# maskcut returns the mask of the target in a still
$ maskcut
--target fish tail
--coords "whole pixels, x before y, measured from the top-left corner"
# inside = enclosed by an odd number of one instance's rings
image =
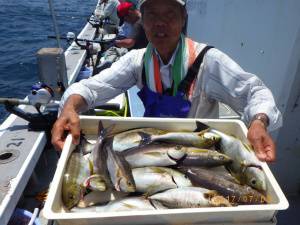
[[[195,128],[194,132],[199,132],[208,130],[211,128],[209,126],[199,121],[196,121],[196,130]]]

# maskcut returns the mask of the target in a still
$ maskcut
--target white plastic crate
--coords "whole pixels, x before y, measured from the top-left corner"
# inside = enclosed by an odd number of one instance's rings
[[[262,163],[262,167],[267,177],[267,197],[270,203],[265,205],[244,205],[233,207],[210,207],[191,209],[170,209],[150,211],[110,212],[101,213],[97,212],[72,213],[63,211],[61,196],[62,179],[68,158],[74,149],[71,136],[68,136],[60,159],[57,168],[44,209],[44,216],[49,219],[56,220],[59,225],[109,225],[162,224],[183,225],[194,224],[192,225],[204,224],[277,224],[273,220],[277,211],[287,209],[289,205],[287,200],[277,182],[266,163]],[[81,116],[81,127],[84,133],[92,137],[96,137],[98,125],[98,121],[102,120],[104,128],[115,123],[115,129],[121,131],[141,127],[153,127],[176,131],[188,130],[193,131],[196,127],[196,119],[135,118],[97,117]],[[208,120],[198,119],[203,122],[214,128],[235,136],[245,141],[247,129],[241,121],[237,120]]]

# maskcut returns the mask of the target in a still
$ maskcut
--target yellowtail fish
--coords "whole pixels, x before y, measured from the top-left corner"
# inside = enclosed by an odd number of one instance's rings
[[[106,212],[111,212],[130,211],[141,211],[148,210],[167,209],[163,205],[156,201],[149,200],[142,197],[130,197],[122,199],[114,201],[113,201],[106,205],[103,211]]]
[[[186,154],[184,158],[182,160],[178,161],[178,166],[185,166],[206,167],[214,167],[218,166],[225,165],[232,163],[232,159],[226,155],[214,150],[206,149],[201,149],[193,147],[186,147],[186,151],[185,149]]]
[[[163,143],[153,143],[151,144],[123,151],[122,154],[128,162],[132,168],[151,166],[167,166],[176,165],[178,160],[182,159],[186,155],[186,151],[184,146],[180,145]]]
[[[162,130],[154,128],[137,128],[139,129],[134,129],[122,132],[117,134],[113,136],[113,142],[112,146],[114,151],[123,151],[127,149],[138,147],[147,144],[151,143],[151,135],[155,135],[156,134],[158,135],[166,133],[167,131]]]
[[[107,164],[107,153],[105,148],[104,147],[104,141],[107,136],[111,133],[114,126],[111,126],[107,128],[104,128],[101,119],[98,124],[98,137],[93,149],[92,152],[93,170],[93,174],[97,175],[103,179],[105,181],[107,188],[110,188],[110,183],[111,185],[110,178],[108,173]]]
[[[122,132],[113,136],[113,151],[123,151],[127,149],[139,147],[154,142],[162,142],[173,143],[183,145],[190,145],[201,148],[210,148],[221,139],[217,134],[209,132],[205,130],[198,132],[174,132],[153,128],[138,128],[140,129],[135,129],[128,131]]]
[[[169,208],[193,208],[206,207],[227,206],[231,206],[230,202],[225,198],[214,191],[198,187],[183,187],[181,188],[171,189],[163,192],[155,194],[147,198],[152,200],[156,200],[160,202],[165,206]]]
[[[111,145],[111,140],[109,140],[105,145],[105,146],[107,153],[107,167],[112,183],[114,187],[117,191],[128,192],[135,192],[136,189],[135,184],[130,166],[123,156],[119,153],[112,150]]]
[[[78,148],[74,150],[74,151],[70,156],[68,160],[66,170],[63,176],[62,191],[62,200],[64,205],[69,209],[75,206],[83,196],[85,191],[84,183],[86,180],[91,174],[91,164],[89,161],[84,158],[82,152],[78,151]]]
[[[83,154],[84,155],[85,155],[92,152],[93,148],[94,148],[94,144],[93,144],[89,141],[87,139],[83,133],[81,133],[80,136],[80,141],[79,146],[80,150]]]
[[[263,204],[267,203],[266,201],[266,197],[259,192],[247,185],[242,185],[233,181],[234,179],[230,179],[229,180],[227,176],[223,176],[215,172],[208,169],[200,168],[190,168],[186,170],[186,174],[190,179],[193,183],[195,185],[212,190],[215,190],[227,199],[234,204]]]
[[[214,150],[204,149],[176,144],[164,143],[153,143],[151,144],[123,151],[122,154],[128,162],[132,168],[151,166],[172,166],[176,165],[181,166],[197,166],[212,167],[229,164],[233,161],[226,155]]]
[[[117,199],[121,199],[127,196],[128,194],[129,193],[120,192],[112,190],[108,190],[104,191],[93,191],[87,194],[81,199],[77,205],[80,208],[85,208],[90,207],[96,205],[105,204],[109,202]]]
[[[192,186],[192,184],[188,178],[182,173],[176,170],[168,168],[162,167],[144,167],[142,168],[136,168],[132,170],[132,173],[135,181],[136,187],[137,192],[145,193],[149,195],[162,191],[173,188],[182,187]]]
[[[234,137],[214,129],[210,129],[211,132],[215,133],[221,137],[220,146],[220,150],[225,154],[231,158],[233,162],[227,166],[230,171],[242,184],[246,184],[260,191],[266,191],[267,185],[265,175],[261,167],[261,162],[257,158],[253,150],[250,146],[238,139]]]

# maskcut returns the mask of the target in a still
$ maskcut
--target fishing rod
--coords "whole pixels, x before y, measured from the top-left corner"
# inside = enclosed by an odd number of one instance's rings
[[[80,43],[80,42],[91,43],[106,44],[114,41],[114,39],[105,40],[101,39],[102,40],[97,39],[93,40],[87,39],[77,38],[73,32],[68,32],[67,36],[61,36],[60,39],[67,40],[69,42],[75,41],[76,44],[84,49],[86,48],[86,45]],[[56,36],[50,35],[46,36],[49,38],[56,38]]]
[[[91,25],[92,25],[92,27],[96,29],[96,34],[97,36],[100,32],[99,31],[101,27],[103,29],[105,25],[109,25],[113,27],[115,27],[115,32],[117,32],[117,27],[118,25],[114,23],[108,18],[100,19],[95,16],[94,14],[94,12],[90,18],[87,18],[87,22]]]
[[[86,50],[87,54],[87,60],[90,60],[91,64],[93,68],[93,71],[95,71],[96,66],[99,62],[100,58],[99,58],[102,54],[103,51],[109,47],[104,47],[107,46],[111,46],[114,42],[116,38],[116,37],[109,39],[104,39],[104,35],[99,35],[101,36],[97,39],[92,40],[88,39],[84,39],[76,37],[75,33],[71,32],[68,32],[66,36],[61,36],[60,39],[66,40],[70,44],[74,41],[81,49]],[[94,55],[96,53],[97,55],[96,63],[94,63],[92,56],[95,49]],[[100,49],[98,49],[93,45],[94,43],[100,45]],[[48,38],[56,38],[56,36],[53,36],[49,35]]]

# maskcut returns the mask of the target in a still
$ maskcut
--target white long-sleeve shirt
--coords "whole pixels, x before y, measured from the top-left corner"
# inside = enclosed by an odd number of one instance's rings
[[[188,117],[193,118],[218,118],[219,109],[218,102],[223,102],[242,114],[242,118],[246,124],[249,124],[252,118],[258,113],[264,113],[268,115],[270,121],[269,130],[274,130],[278,128],[282,125],[282,117],[280,112],[277,108],[271,92],[258,77],[250,73],[246,72],[228,56],[216,48],[208,50],[205,56],[197,77],[191,101],[192,105]],[[122,57],[109,68],[103,71],[95,76],[71,85],[66,91],[61,102],[61,108],[70,95],[75,94],[81,95],[86,101],[90,108],[104,103],[135,85],[142,89],[142,79],[143,57],[146,49],[140,49],[138,50],[132,50]],[[165,65],[161,65],[161,72],[162,80],[170,80],[171,74],[170,70],[166,70]],[[198,52],[202,50],[206,45],[200,43]],[[163,82],[167,85],[167,82]]]

